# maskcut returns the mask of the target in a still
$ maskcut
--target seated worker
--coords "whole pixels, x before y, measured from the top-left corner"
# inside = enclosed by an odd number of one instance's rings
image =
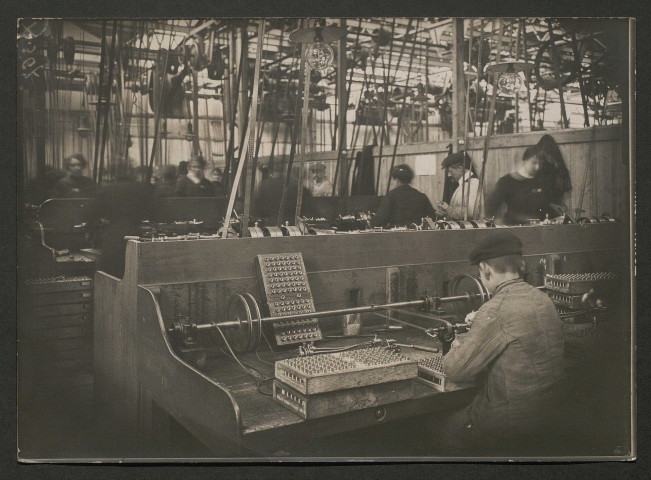
[[[541,162],[539,156],[539,150],[537,146],[530,146],[525,150],[522,160],[515,170],[499,179],[494,190],[488,197],[486,201],[486,216],[495,216],[497,224],[511,225],[528,224],[530,220],[544,220],[547,214],[554,217],[554,212],[550,205],[551,198],[547,182],[538,174]]]
[[[451,220],[472,220],[476,218],[475,209],[476,200],[479,187],[479,180],[473,176],[471,169],[472,160],[465,151],[449,155],[442,163],[442,168],[447,170],[447,176],[458,182],[458,186],[455,190],[451,198],[449,206],[446,202],[439,202],[436,206],[436,210],[447,216]]]
[[[373,222],[375,226],[382,227],[397,227],[407,226],[413,223],[420,224],[423,217],[427,217],[434,218],[435,212],[430,201],[426,195],[410,186],[410,184],[414,177],[414,172],[408,165],[404,164],[394,167],[391,173],[392,183],[395,187],[387,193],[380,203]]]
[[[175,189],[174,196],[179,197],[207,197],[215,195],[212,183],[205,178],[204,171],[206,163],[203,157],[198,156],[192,158],[188,163],[188,170],[187,175],[178,177]]]
[[[83,175],[83,171],[87,166],[87,161],[83,155],[78,152],[64,159],[64,164],[65,176],[58,181],[53,188],[52,195],[53,198],[87,198],[94,196],[95,186],[93,180]]]
[[[473,325],[468,334],[458,337],[442,360],[443,370],[450,380],[458,384],[480,384],[479,390],[470,405],[448,418],[440,434],[449,440],[456,453],[472,454],[487,451],[492,454],[512,455],[519,448],[535,448],[532,444],[540,433],[553,433],[556,426],[553,422],[559,410],[563,396],[564,372],[564,340],[561,320],[552,301],[545,293],[523,281],[521,274],[523,265],[521,240],[510,232],[499,231],[481,241],[470,254],[471,264],[478,265],[480,278],[493,297],[474,314],[470,314],[466,320]]]
[[[333,187],[332,183],[326,178],[325,171],[326,169],[324,164],[319,163],[309,167],[314,182],[313,186],[311,190],[312,196],[316,197],[331,196]]]

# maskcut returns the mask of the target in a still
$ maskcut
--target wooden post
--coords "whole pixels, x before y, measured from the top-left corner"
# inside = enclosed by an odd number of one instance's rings
[[[309,95],[311,68],[305,59],[305,54],[302,54],[302,61],[305,63],[304,78],[303,107],[301,121],[301,154],[299,163],[298,180],[298,187],[297,200],[295,214],[295,225],[297,226],[301,225],[299,219],[302,207],[303,177],[304,164],[307,153],[306,151],[307,131],[307,122],[309,111]]]
[[[229,133],[229,126],[228,122],[231,118],[231,92],[230,83],[231,71],[233,70],[231,57],[226,64],[223,76],[222,101],[222,120],[223,142],[224,167],[223,184],[228,191],[229,181],[228,163],[227,159],[229,141],[228,137]]]
[[[520,59],[520,35],[524,28],[524,20],[518,20],[518,24],[516,32],[516,50],[515,57],[518,62]],[[519,95],[516,90],[515,97],[515,119],[514,132],[519,134],[519,122],[520,118],[519,107]]]
[[[199,121],[198,84],[198,76],[197,72],[194,68],[192,71],[192,121],[193,131],[192,154],[194,158],[201,153],[201,149],[199,141]]]
[[[337,145],[345,149],[347,138],[347,123],[346,121],[348,98],[346,87],[346,68],[347,64],[346,51],[346,37],[344,37],[337,42],[337,52],[338,56],[337,63],[337,71],[336,92],[339,110],[337,119],[338,121],[338,132],[339,136]],[[346,19],[341,19],[341,27],[346,29]]]
[[[455,18],[452,23],[453,37],[452,66],[452,88],[453,92],[452,113],[452,126],[453,152],[459,151],[459,142],[465,138],[466,115],[465,104],[465,89],[464,60],[463,56],[464,50],[464,20],[461,18]]]
[[[484,188],[485,172],[491,137],[493,133],[494,118],[497,92],[497,75],[493,72],[492,79],[493,89],[489,109],[489,113],[487,131],[484,141],[481,171],[480,169],[479,189],[477,194],[473,211],[478,216],[481,212],[479,209],[482,205],[484,194]],[[496,63],[501,62],[501,52],[503,33],[503,29],[501,19],[496,19],[497,25],[498,38],[496,52]]]
[[[238,128],[238,141],[237,145],[239,146],[238,155],[241,159],[241,154],[247,141],[246,134],[248,130],[247,126],[249,119],[249,98],[248,91],[249,87],[248,64],[248,34],[247,30],[248,24],[248,20],[243,20],[241,27],[239,29],[238,44],[238,48],[242,61],[240,66],[241,70],[239,74],[240,78],[239,91],[239,103],[240,107],[238,113],[239,119],[237,124]],[[245,184],[248,180],[244,177],[244,182],[240,182],[240,190],[239,195],[244,195]],[[247,173],[245,169],[244,176]]]
[[[228,142],[226,149],[225,156],[224,184],[228,192],[232,183],[231,177],[231,173],[234,154],[234,128],[236,120],[237,106],[236,66],[239,58],[235,48],[235,26],[233,25],[227,31],[229,64],[228,78],[224,82],[227,86],[228,104],[229,114],[228,119],[229,123],[228,127],[229,131]]]
[[[248,77],[248,57],[247,53],[248,49],[248,41],[247,26],[245,22],[242,27],[239,28],[239,33],[237,43],[237,49],[238,55],[242,55],[243,60],[240,66],[241,70],[240,75],[239,93],[238,126],[238,141],[237,145],[242,145],[245,140],[245,132],[243,129],[246,122],[245,118],[249,115],[248,102],[248,86],[249,82]]]
[[[552,62],[558,90],[561,110],[561,128],[569,128],[569,124],[567,116],[563,92],[563,80],[561,76],[560,63],[562,59],[562,50],[555,50],[553,28],[550,19],[547,19],[550,38],[552,41],[550,45],[550,55]]]
[[[349,97],[349,93],[346,86],[347,68],[346,47],[346,36],[337,42],[337,56],[336,91],[338,104],[337,121],[338,134],[337,149],[338,153],[335,174],[333,181],[333,187],[331,195],[334,196],[337,191],[337,185],[339,185],[338,192],[345,191],[346,186],[343,182],[344,175],[340,175],[342,153],[345,152],[347,143],[347,108]],[[341,28],[347,28],[346,19],[341,19]]]
[[[240,235],[243,237],[249,236],[248,228],[251,199],[255,185],[255,170],[257,166],[257,153],[255,149],[257,118],[258,95],[263,44],[263,40],[265,28],[265,21],[262,17],[259,21],[254,78],[252,99],[251,104],[251,111],[249,115],[248,140],[249,142],[247,152],[247,173],[244,198],[244,209],[242,223],[242,228]],[[241,157],[240,162],[245,160]]]

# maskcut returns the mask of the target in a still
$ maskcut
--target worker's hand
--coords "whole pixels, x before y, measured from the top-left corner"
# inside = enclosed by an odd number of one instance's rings
[[[465,318],[465,323],[467,323],[469,327],[471,327],[477,312],[478,311],[473,311],[469,313],[468,313]]]
[[[460,347],[465,342],[467,334],[457,334],[451,344],[452,348],[456,347]]]
[[[436,210],[446,213],[449,209],[449,204],[448,204],[445,202],[438,202],[436,206]]]
[[[557,216],[564,216],[565,214],[565,209],[563,205],[553,204],[555,203],[550,203],[549,206],[552,212]]]

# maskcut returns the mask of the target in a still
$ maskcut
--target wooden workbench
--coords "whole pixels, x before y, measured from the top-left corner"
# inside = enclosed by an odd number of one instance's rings
[[[466,390],[442,394],[418,385],[413,399],[386,406],[376,419],[376,409],[362,410],[306,422],[256,390],[255,383],[227,358],[209,358],[204,367],[196,368],[181,360],[174,352],[165,331],[177,314],[189,315],[200,323],[222,321],[228,300],[236,292],[251,292],[258,298],[252,259],[258,254],[302,252],[317,311],[419,298],[424,291],[446,296],[449,282],[459,273],[477,273],[467,260],[468,251],[482,238],[491,233],[490,229],[452,231],[417,231],[295,237],[200,240],[160,242],[127,242],[125,278],[120,280],[98,271],[95,278],[95,375],[97,411],[114,418],[117,425],[125,425],[138,433],[155,431],[156,412],[163,412],[198,439],[215,456],[264,455],[286,444],[417,415],[423,412],[455,408],[470,398]],[[628,281],[629,267],[628,225],[615,223],[518,227],[509,229],[522,239],[528,280],[539,286],[545,273],[617,271]],[[338,319],[322,319],[322,330],[335,331]],[[226,455],[222,445],[224,437],[240,449]],[[257,360],[248,353],[242,360],[252,364]]]
[[[222,342],[217,342],[209,352],[206,362],[200,366],[192,366],[180,358],[160,330],[166,326],[158,299],[160,288],[143,288],[139,290],[139,316],[144,327],[141,331],[140,357],[150,359],[139,364],[139,420],[142,434],[151,435],[160,419],[152,418],[157,410],[148,402],[153,402],[189,431],[217,456],[225,454],[211,446],[222,446],[225,439],[239,446],[238,454],[269,456],[280,450],[290,452],[292,448],[308,440],[346,431],[387,423],[423,413],[460,408],[472,398],[473,390],[453,386],[445,394],[414,379],[414,396],[409,400],[311,420],[305,420],[273,400],[271,395],[271,381],[261,382],[261,393],[252,377],[248,375],[231,359],[219,352],[218,346],[224,347]],[[260,345],[258,353],[239,354],[240,361],[259,370],[267,380],[273,378],[273,367],[265,363],[288,357],[295,349],[285,350],[276,358],[266,345]],[[406,329],[378,335],[399,342],[433,347],[440,346],[437,341],[414,329]],[[348,346],[368,340],[368,338],[327,338],[317,343],[332,346]],[[405,347],[403,354],[415,359],[431,354]],[[210,335],[219,336],[215,332],[204,338],[210,344]],[[210,406],[216,403],[219,415]]]

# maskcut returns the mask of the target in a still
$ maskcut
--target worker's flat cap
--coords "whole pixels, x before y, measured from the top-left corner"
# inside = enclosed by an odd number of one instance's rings
[[[472,251],[469,257],[471,264],[476,265],[483,261],[503,256],[517,254],[522,255],[522,242],[518,237],[507,231],[499,231],[492,234],[488,237],[482,240]]]
[[[471,161],[470,157],[464,152],[458,152],[453,154],[452,154],[445,158],[442,163],[441,167],[444,169],[454,165],[463,165],[465,169],[470,167]]]
[[[324,171],[327,169],[323,163],[316,163],[318,164],[314,164],[309,167],[309,170],[313,172]]]

